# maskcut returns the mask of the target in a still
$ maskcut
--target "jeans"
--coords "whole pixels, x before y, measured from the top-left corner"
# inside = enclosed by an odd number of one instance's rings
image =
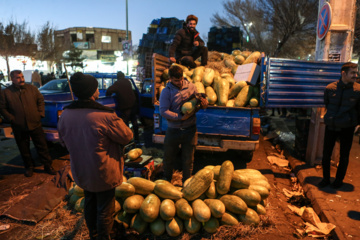
[[[171,180],[173,171],[175,169],[183,171],[183,182],[191,176],[193,170],[193,166],[194,156],[197,140],[196,125],[184,129],[178,128],[168,128],[166,132],[164,143],[164,158],[163,162],[164,172],[164,176],[167,180]],[[179,155],[179,161],[176,159]]]
[[[106,240],[110,240],[110,233],[112,229],[113,225],[115,208],[115,188],[107,191],[101,192],[94,192],[84,191],[85,195],[85,203],[84,210],[85,220],[89,231],[90,239]]]
[[[39,127],[33,130],[23,130],[13,127],[13,131],[16,143],[19,149],[24,165],[25,169],[34,168],[34,161],[32,158],[30,148],[30,136],[39,156],[41,163],[48,167],[52,165],[52,160],[49,153],[45,136],[43,129]]]
[[[344,179],[347,169],[349,161],[349,156],[352,144],[355,127],[342,128],[341,131],[335,131],[328,128],[330,127],[326,127],[325,132],[322,163],[323,171],[323,178],[329,180],[330,178],[330,163],[333,150],[337,137],[340,141],[340,157],[339,164],[336,175],[336,180],[341,181]]]
[[[196,68],[197,66],[195,62],[194,62],[197,58],[201,57],[201,66],[205,66],[207,65],[208,57],[208,51],[207,47],[203,46],[203,47],[198,46],[200,47],[196,47],[192,53],[191,52],[191,56],[177,56],[177,62],[185,66],[192,68]]]

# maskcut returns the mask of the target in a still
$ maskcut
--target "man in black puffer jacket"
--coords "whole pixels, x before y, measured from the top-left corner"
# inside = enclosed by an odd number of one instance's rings
[[[200,38],[199,33],[195,28],[198,22],[198,18],[193,15],[188,15],[185,24],[184,22],[183,28],[177,31],[174,38],[172,43],[169,49],[169,58],[172,63],[176,62],[188,67],[193,68],[197,67],[194,61],[199,57],[201,57],[201,66],[205,66],[207,64],[208,56],[208,50],[205,46],[204,41]]]
[[[330,162],[333,149],[337,138],[340,140],[340,159],[335,181],[331,184],[333,188],[340,188],[343,183],[349,161],[349,155],[352,144],[355,127],[360,123],[360,84],[356,82],[357,75],[358,73],[357,64],[349,62],[343,65],[341,69],[341,79],[328,85],[325,90],[324,95],[324,101],[327,111],[324,117],[324,122],[326,126],[325,132],[322,163],[323,171],[323,180],[317,185],[321,188],[330,184]]]

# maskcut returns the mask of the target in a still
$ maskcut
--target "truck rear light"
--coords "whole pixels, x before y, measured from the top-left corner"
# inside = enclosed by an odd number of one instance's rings
[[[159,114],[153,114],[154,122],[154,126],[155,130],[156,128],[160,128],[160,118]]]
[[[252,131],[253,135],[259,135],[260,133],[260,129],[261,123],[260,118],[253,118],[253,124]]]
[[[61,113],[62,115],[63,110],[58,110],[57,113],[57,120],[59,120]]]

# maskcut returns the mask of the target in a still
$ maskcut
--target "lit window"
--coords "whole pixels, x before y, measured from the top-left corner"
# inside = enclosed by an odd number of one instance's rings
[[[111,36],[102,36],[101,42],[104,43],[111,43]]]

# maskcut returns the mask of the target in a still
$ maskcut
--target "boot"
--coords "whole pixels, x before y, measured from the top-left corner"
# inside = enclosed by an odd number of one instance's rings
[[[44,167],[44,171],[50,175],[56,175],[56,171],[54,169],[51,165],[45,165]]]
[[[32,177],[33,175],[33,168],[28,168],[25,170],[25,174],[23,174],[27,177]]]

